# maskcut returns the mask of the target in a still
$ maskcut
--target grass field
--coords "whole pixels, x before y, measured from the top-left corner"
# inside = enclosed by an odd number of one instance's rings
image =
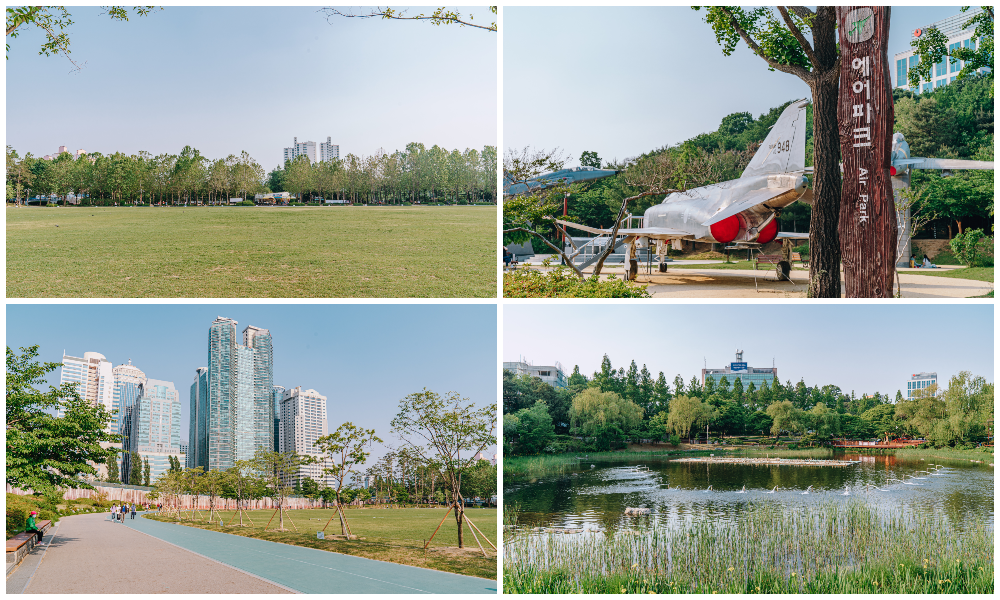
[[[98,208],[83,207],[7,207],[7,297],[215,297],[222,298],[375,297],[496,297],[497,287],[496,207],[317,207],[313,208],[223,207],[156,208],[144,207]]]
[[[960,269],[952,269],[940,270],[930,269],[915,271],[908,271],[907,274],[942,277],[964,279],[988,282],[994,282],[994,267],[968,267]]]
[[[209,512],[205,511],[200,519],[193,521],[189,512],[182,512],[182,524],[231,534],[325,550],[379,560],[496,580],[497,576],[496,552],[482,541],[490,558],[484,558],[468,526],[464,534],[464,550],[457,549],[457,527],[452,512],[434,538],[427,554],[421,549],[445,514],[446,508],[410,508],[406,509],[348,509],[346,513],[351,530],[359,539],[350,541],[329,539],[340,534],[339,520],[335,517],[325,532],[328,539],[319,541],[316,535],[336,512],[332,509],[309,509],[288,511],[292,524],[285,520],[286,532],[272,531],[278,527],[278,517],[274,518],[268,530],[263,531],[275,510],[248,510],[249,520],[244,518],[245,527],[229,524],[235,511],[217,511],[228,526],[220,527],[217,519],[212,523],[205,523]],[[497,509],[466,509],[466,514],[493,544],[497,546]],[[150,515],[146,517],[166,522],[177,522],[176,517]]]

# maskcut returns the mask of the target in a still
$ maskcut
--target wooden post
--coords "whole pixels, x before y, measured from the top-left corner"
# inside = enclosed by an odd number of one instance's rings
[[[474,524],[468,517],[466,514],[463,519],[468,522],[473,530],[480,532],[479,533],[495,551],[497,550],[496,546],[492,544],[486,536]]]
[[[424,546],[425,551],[428,548],[429,544],[432,540],[450,513],[455,504],[450,504],[444,516],[432,535],[430,539],[428,539]]]
[[[890,179],[892,132],[894,112],[887,50],[891,7],[837,6],[839,40],[841,52],[838,112],[839,135],[843,162],[843,185],[838,229],[847,298],[892,298],[897,244],[896,210]]]

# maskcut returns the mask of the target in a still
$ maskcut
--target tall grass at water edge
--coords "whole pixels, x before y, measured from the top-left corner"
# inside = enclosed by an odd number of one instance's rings
[[[827,459],[833,457],[833,451],[827,448],[818,448],[791,450],[787,449],[779,449],[714,446],[709,448],[693,450],[668,449],[654,451],[587,452],[504,458],[503,463],[504,478],[529,478],[561,474],[584,463],[603,462],[653,461],[712,454],[717,456]]]
[[[644,529],[644,519],[635,520],[635,528],[594,535],[530,535],[519,531],[504,536],[504,593],[993,593],[993,529],[978,521],[963,530],[936,516],[889,516],[858,501],[842,504],[829,503],[794,511],[771,502],[755,503],[735,524],[702,522],[680,529],[654,525]]]

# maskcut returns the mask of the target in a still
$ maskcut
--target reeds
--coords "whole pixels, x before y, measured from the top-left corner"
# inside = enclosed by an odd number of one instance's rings
[[[993,529],[978,521],[959,527],[937,516],[906,516],[883,513],[859,501],[789,509],[772,502],[755,503],[734,523],[704,522],[683,526],[651,525],[623,531],[569,536],[507,534],[504,547],[504,593],[517,593],[989,593],[993,592]]]

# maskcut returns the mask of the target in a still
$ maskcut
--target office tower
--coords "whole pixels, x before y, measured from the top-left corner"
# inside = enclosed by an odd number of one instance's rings
[[[937,372],[922,372],[911,375],[911,379],[907,381],[907,388],[906,399],[911,400],[916,395],[922,395],[917,394],[918,390],[923,390],[933,385],[937,385]],[[933,396],[937,396],[936,387]]]
[[[137,453],[144,460],[148,460],[150,464],[150,483],[169,468],[169,456],[176,456],[183,465],[185,458],[180,447],[181,406],[179,396],[172,382],[148,379],[141,385],[140,394],[131,410],[129,444],[128,450]]]
[[[312,389],[304,390],[299,386],[283,392],[281,401],[280,432],[280,451],[312,456],[320,459],[318,462],[300,467],[297,480],[308,476],[318,483],[326,482],[327,486],[336,486],[331,477],[323,473],[323,468],[329,466],[322,461],[323,453],[314,445],[317,439],[328,434],[326,407],[327,398]]]
[[[274,411],[273,432],[273,448],[275,452],[280,452],[280,406],[282,397],[285,390],[283,386],[274,385],[272,388],[272,395]]]
[[[243,331],[243,344],[239,343],[236,331],[237,321],[219,316],[210,327],[207,375],[207,454],[205,461],[197,463],[207,470],[225,470],[233,466],[236,461],[252,459],[258,448],[273,449],[274,409],[272,395],[273,361],[271,337],[268,330],[250,326]]]
[[[121,444],[124,451],[120,463],[120,477],[121,481],[132,484],[138,483],[129,480],[131,465],[131,459],[129,455],[132,411],[136,401],[141,394],[142,386],[146,381],[146,377],[143,371],[132,365],[130,358],[128,363],[117,366],[112,369],[113,377],[113,409],[115,414],[113,418],[114,432],[122,436]]]
[[[192,468],[200,465],[204,468],[207,463],[208,433],[208,370],[206,366],[196,369],[196,374],[189,393],[189,437],[188,460]]]

